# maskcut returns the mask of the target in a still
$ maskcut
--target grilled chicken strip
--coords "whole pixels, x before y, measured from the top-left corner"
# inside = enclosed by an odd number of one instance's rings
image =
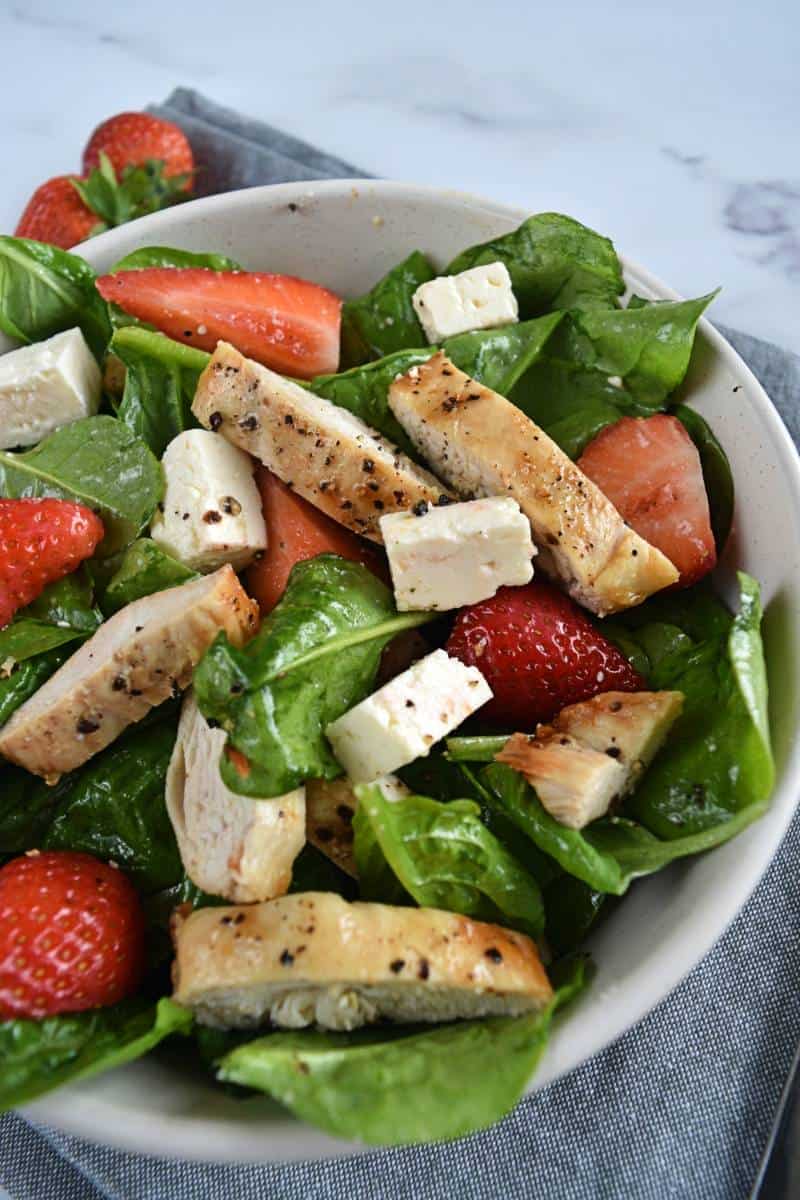
[[[382,541],[378,520],[385,513],[411,508],[420,501],[435,503],[448,491],[433,475],[419,467],[355,415],[244,356],[227,343],[221,342],[200,378],[192,409],[204,427],[218,431],[240,448],[249,452],[304,498],[344,526],[378,543]]]
[[[471,379],[440,352],[390,385],[389,399],[391,409],[422,455],[461,496],[513,496],[529,519],[542,568],[559,580],[579,603],[601,616],[631,607],[657,591],[677,581],[679,572],[660,551],[630,529],[608,499],[537,425],[508,400]]]
[[[237,903],[251,903],[284,895],[291,883],[293,862],[305,844],[305,791],[303,786],[281,797],[260,800],[230,792],[221,778],[219,763],[228,737],[223,730],[209,727],[190,691],[184,699],[176,742],[166,778],[166,802],[186,874],[202,890]]]
[[[53,783],[110,744],[127,727],[142,718],[152,708],[189,685],[193,670],[219,632],[223,630],[234,644],[240,647],[257,628],[257,606],[248,598],[230,564],[215,573],[131,603],[105,622],[13,716],[0,733],[0,754]]]
[[[534,942],[525,935],[444,911],[345,901],[335,893],[297,893],[254,906],[198,909],[185,918],[177,914],[173,926],[176,959],[173,966],[174,999],[192,1009],[201,1023],[222,1028],[256,1028],[266,1022],[289,1029],[316,1025],[326,1029],[350,1030],[383,1018],[401,1022],[433,1022],[500,1014],[516,1015],[546,1006],[553,993]]]
[[[662,691],[633,693],[609,692],[564,708],[550,725],[540,725],[534,735],[514,734],[495,758],[523,774],[535,791],[544,808],[564,826],[580,829],[607,813],[613,803],[632,791],[656,754],[682,710],[683,696],[680,692]]]

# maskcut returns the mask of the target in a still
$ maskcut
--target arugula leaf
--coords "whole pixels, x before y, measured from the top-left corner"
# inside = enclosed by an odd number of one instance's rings
[[[669,596],[615,620],[623,626],[628,618],[630,640],[644,647],[650,683],[654,689],[677,689],[685,695],[684,709],[667,742],[625,806],[624,816],[602,819],[579,831],[566,828],[550,817],[521,775],[497,763],[483,769],[478,777],[504,815],[565,870],[597,891],[622,895],[634,878],[656,871],[678,858],[706,851],[732,838],[765,812],[775,777],[767,722],[767,684],[759,629],[761,616],[757,582],[740,572],[740,611],[734,619],[704,590],[695,588],[695,596]],[[647,609],[657,616],[672,604],[676,621],[693,609],[682,629],[658,621],[646,623]],[[467,739],[461,739],[460,753],[468,754]]]
[[[544,912],[541,892],[536,882],[481,822],[479,805],[465,798],[442,803],[420,795],[405,797],[399,802],[387,801],[378,784],[355,787],[358,803],[354,821],[355,853],[362,896],[382,901],[383,870],[375,878],[375,853],[361,854],[361,834],[367,827],[395,876],[419,906],[444,909],[516,928],[538,938],[544,931]]]
[[[107,617],[121,608],[136,600],[163,590],[180,585],[197,577],[197,573],[171,557],[149,538],[140,538],[126,549],[115,572],[107,584],[102,596],[102,607]]]
[[[624,288],[621,267],[612,242],[572,218],[556,213],[544,213],[529,217],[517,230],[463,251],[447,267],[444,274],[455,274],[467,269],[497,261],[505,263],[510,275],[522,318],[537,316],[555,309],[564,310],[579,307],[612,308]]]
[[[26,239],[0,236],[0,328],[12,338],[29,343],[43,340],[63,330],[79,326],[95,356],[101,360],[111,332],[106,305],[95,288],[95,273],[83,259],[50,245]]]
[[[557,312],[538,319],[496,329],[475,331],[445,340],[441,347],[457,366],[479,381],[505,395],[509,394],[518,382],[538,360],[551,335],[564,315]],[[313,392],[349,410],[412,456],[417,452],[389,408],[388,391],[396,376],[430,359],[438,347],[430,346],[426,348],[401,350],[387,357],[336,375],[319,376],[310,385]]]
[[[231,790],[263,798],[285,794],[310,777],[332,779],[342,773],[323,735],[326,726],[367,696],[376,675],[382,650],[397,633],[430,621],[430,614],[396,614],[389,590],[363,566],[326,554],[294,565],[283,597],[253,640],[242,650],[235,649],[224,635],[219,635],[195,671],[194,684],[200,710],[227,730],[231,743],[250,763],[249,773],[243,776],[226,755],[221,764],[222,777]]]
[[[125,1002],[109,1008],[47,1018],[43,1020],[9,1020],[0,1022],[0,1112],[28,1103],[46,1092],[67,1082],[83,1079],[129,1062],[147,1053],[165,1038],[173,1034],[189,1034],[192,1024],[192,1013],[164,997],[156,1006],[140,1000]]]
[[[676,404],[670,410],[681,422],[695,444],[700,457],[704,480],[709,502],[711,524],[718,553],[722,552],[731,529],[734,506],[734,481],[729,461],[724,450],[704,418],[695,410],[683,404]]]
[[[0,451],[0,495],[11,498],[47,496],[76,499],[99,512],[107,533],[97,552],[100,557],[110,556],[133,540],[150,519],[163,494],[163,478],[160,465],[146,445],[119,421],[106,414],[77,421],[54,432],[31,450],[19,453]]]
[[[151,268],[208,268],[215,271],[237,271],[243,269],[239,263],[229,257],[214,253],[197,253],[171,247],[150,246],[139,248],[120,259],[111,269],[110,273]]]
[[[81,850],[119,864],[143,892],[155,892],[172,886],[182,877],[182,867],[172,827],[164,805],[165,778],[175,738],[177,715],[168,720],[162,712],[147,724],[136,726],[78,770],[62,778],[53,788],[19,768],[5,767],[0,786],[0,854],[20,853],[33,848]]]
[[[266,1092],[299,1116],[336,1136],[382,1145],[401,1145],[462,1136],[495,1123],[518,1101],[545,1047],[553,1015],[588,986],[585,964],[580,959],[570,965],[546,1010],[517,1018],[501,1017],[449,1024],[423,1031],[365,1030],[350,1034],[309,1032],[272,1034],[246,1043],[225,1054],[218,1066],[218,1079]]]
[[[341,327],[342,365],[346,367],[356,366],[409,347],[424,346],[426,339],[413,307],[412,300],[417,287],[433,278],[435,273],[426,256],[420,251],[414,251],[406,259],[391,270],[364,296],[344,302]]]
[[[116,330],[109,348],[126,366],[124,393],[117,414],[120,421],[145,442],[156,456],[160,456],[170,441],[183,430],[199,427],[191,408],[199,377],[210,359],[210,355],[193,347],[185,346],[159,333],[133,324]]]

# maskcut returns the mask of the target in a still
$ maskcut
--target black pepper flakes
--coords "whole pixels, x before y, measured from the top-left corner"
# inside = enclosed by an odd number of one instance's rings
[[[113,691],[117,692],[126,690],[126,679],[121,675],[116,675],[112,681],[111,687]]]
[[[368,459],[363,460],[362,469],[364,472],[369,474],[373,472],[375,468],[375,464],[372,459],[366,458]]]
[[[490,947],[484,952],[484,956],[491,961],[498,964],[503,961],[503,957],[501,951],[495,947]]]
[[[209,415],[209,424],[211,431],[216,432],[219,430],[223,423],[223,416],[218,410]]]
[[[216,510],[209,510],[203,514],[202,518],[203,522],[210,525],[222,522],[222,514]]]
[[[422,957],[420,960],[417,973],[419,979],[424,981],[428,979],[430,974],[430,967],[427,958]]]
[[[429,506],[427,501],[423,500],[420,500],[413,506],[412,511],[415,516],[420,517],[424,516],[428,511]]]
[[[76,729],[79,734],[90,734],[97,731],[100,727],[100,723],[92,719],[83,717],[79,719],[76,726]]]
[[[622,753],[620,748],[616,746],[610,746],[605,750],[605,754],[610,757],[614,759],[619,759]]]
[[[399,958],[391,961],[389,966],[392,973],[397,974],[401,973],[405,966],[405,959]]]
[[[289,967],[293,965],[294,961],[294,956],[288,949],[284,949],[281,954],[279,960],[280,964],[283,966]]]
[[[238,423],[240,429],[244,431],[256,431],[259,427],[259,423],[257,417],[253,414],[248,414],[248,415],[240,419]]]
[[[242,505],[234,496],[226,496],[221,499],[220,504],[223,513],[227,515],[238,516],[242,510]]]

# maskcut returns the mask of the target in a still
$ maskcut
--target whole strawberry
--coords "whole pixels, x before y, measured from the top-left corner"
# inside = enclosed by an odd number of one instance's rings
[[[46,242],[64,249],[69,249],[108,227],[105,221],[87,206],[76,188],[73,176],[59,176],[49,180],[37,188],[25,208],[15,231],[15,236]]]
[[[574,602],[552,585],[536,580],[526,586],[501,589],[494,598],[460,610],[446,647],[448,652],[466,664],[478,667],[493,690],[493,698],[480,711],[481,718],[518,731],[532,730],[538,722],[550,720],[563,706],[585,700],[603,691],[637,691],[647,686],[618,648],[608,641]]]
[[[94,130],[83,153],[83,172],[87,176],[101,165],[101,155],[105,154],[119,177],[128,167],[141,167],[157,163],[163,164],[163,174],[166,179],[181,177],[180,186],[185,191],[191,191],[193,186],[194,160],[190,145],[183,131],[175,124],[148,113],[136,112],[124,112],[107,119]]]
[[[144,960],[144,918],[137,892],[123,872],[85,853],[67,851],[32,852],[9,862],[0,871],[0,1019],[27,1018],[39,1019],[60,1013],[73,1012],[114,1004],[131,994],[140,982]]]
[[[9,623],[17,610],[32,602],[50,584],[73,572],[84,560],[92,556],[104,533],[102,520],[82,504],[56,499],[0,499],[0,629]]]

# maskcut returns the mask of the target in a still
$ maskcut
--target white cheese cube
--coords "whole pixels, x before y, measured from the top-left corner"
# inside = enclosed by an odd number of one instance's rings
[[[151,536],[166,552],[196,571],[211,572],[228,562],[238,571],[251,562],[256,553],[267,548],[267,535],[259,493],[253,477],[253,461],[248,454],[233,445],[220,435],[200,429],[182,432],[169,443],[162,459],[166,485],[163,503],[151,524]]]
[[[79,328],[74,328],[37,343],[8,352],[0,357],[0,449],[34,445],[56,429],[97,413],[101,397],[101,372]]]
[[[518,321],[518,307],[507,268],[501,261],[466,270],[456,275],[438,277],[420,285],[413,295],[413,306],[430,344],[436,344],[449,337],[476,329],[487,329]]]
[[[398,611],[425,610],[445,611],[491,598],[503,585],[514,586],[528,583],[533,575],[532,559],[536,553],[528,520],[512,498],[493,497],[427,509],[421,516],[410,510],[381,517],[380,527],[389,561]]]
[[[492,697],[492,692],[479,670],[465,665],[442,650],[437,650],[415,664],[327,727],[326,734],[337,758],[354,782],[371,782],[429,754],[431,747],[454,729]]]

